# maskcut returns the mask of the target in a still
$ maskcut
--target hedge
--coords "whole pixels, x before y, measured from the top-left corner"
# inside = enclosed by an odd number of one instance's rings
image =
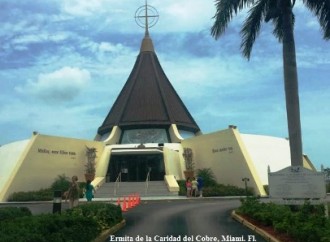
[[[288,234],[299,242],[330,242],[330,220],[325,215],[324,205],[311,205],[307,203],[303,205],[299,206],[278,205],[271,203],[262,203],[255,197],[249,197],[245,199],[242,199],[242,204],[237,211],[240,214],[245,215],[265,225],[273,227],[276,231]]]
[[[11,194],[8,198],[8,201],[49,201],[53,200],[54,195],[54,191],[58,190],[62,191],[62,194],[69,189],[70,182],[69,178],[64,175],[66,174],[62,174],[57,176],[52,184],[49,188],[45,188],[34,191],[25,191],[15,192]],[[83,196],[83,191],[87,183],[83,182],[79,182],[80,192],[80,198],[84,197]]]
[[[225,196],[243,196],[248,195],[250,196],[254,194],[253,189],[249,187],[248,186],[247,195],[245,189],[230,185],[216,184],[211,186],[207,186],[203,188],[203,197]],[[179,180],[178,182],[180,190],[179,191],[179,195],[183,196],[187,195],[186,194],[185,180]]]
[[[102,230],[109,228],[122,221],[122,215],[120,207],[112,204],[98,203],[91,203],[89,204],[84,204],[69,210],[63,211],[62,214],[44,214],[32,216],[27,208],[13,208],[15,207],[1,209],[0,216],[5,213],[5,216],[0,217],[0,242],[10,242],[14,241],[19,242],[89,242],[95,239],[100,234]],[[8,210],[8,212],[3,211]],[[19,216],[14,216],[15,214]]]

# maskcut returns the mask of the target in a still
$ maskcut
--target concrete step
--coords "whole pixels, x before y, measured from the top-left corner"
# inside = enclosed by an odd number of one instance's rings
[[[104,183],[101,187],[98,188],[94,198],[109,198],[121,196],[127,196],[134,193],[138,193],[141,197],[146,196],[173,196],[178,195],[178,192],[169,192],[167,186],[164,181],[151,181],[148,183],[148,187],[146,187],[146,182],[120,182],[119,185],[113,182],[108,183]]]

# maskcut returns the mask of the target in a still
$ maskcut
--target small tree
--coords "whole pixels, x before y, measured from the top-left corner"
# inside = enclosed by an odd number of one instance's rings
[[[185,162],[187,172],[188,171],[193,171],[194,169],[193,155],[192,150],[191,148],[184,148],[183,155]]]
[[[85,166],[86,175],[87,174],[95,174],[96,168],[96,160],[95,162],[97,155],[96,157],[96,152],[97,152],[96,148],[92,147],[90,148],[86,146],[86,152],[87,162]]]

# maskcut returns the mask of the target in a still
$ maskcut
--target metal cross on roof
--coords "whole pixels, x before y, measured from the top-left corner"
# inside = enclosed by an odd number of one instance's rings
[[[135,13],[135,20],[138,26],[145,28],[145,34],[148,35],[149,35],[149,28],[153,27],[158,21],[159,17],[158,11],[153,7],[150,5],[148,5],[147,0],[146,0],[144,5],[138,8]]]

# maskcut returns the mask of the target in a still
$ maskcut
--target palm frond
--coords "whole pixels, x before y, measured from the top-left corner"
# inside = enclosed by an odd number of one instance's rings
[[[269,0],[268,8],[267,13],[265,17],[265,22],[267,22],[272,19],[278,17],[280,15],[279,2],[276,0]]]
[[[269,0],[260,0],[249,10],[247,19],[245,21],[240,32],[240,33],[242,37],[241,48],[243,55],[244,56],[248,59],[250,59],[251,52],[253,47],[253,45],[260,31],[260,28],[261,24],[265,18],[268,11]]]
[[[225,31],[229,23],[232,19],[234,15],[235,15],[244,8],[249,6],[253,4],[255,0],[215,0],[216,12],[213,18],[215,21],[212,27],[211,28],[211,35],[216,39],[218,39]]]
[[[279,42],[282,42],[283,40],[283,26],[282,17],[280,16],[277,17],[272,19],[272,20],[274,27],[273,33],[276,38],[277,38]],[[295,20],[295,16],[292,12],[292,22],[294,28]]]
[[[303,0],[303,2],[317,17],[321,27],[323,31],[323,38],[326,39],[330,39],[330,0]]]
[[[281,17],[279,16],[277,17],[272,19],[272,20],[274,27],[273,33],[276,38],[277,38],[279,42],[282,42],[283,40],[283,22]]]

